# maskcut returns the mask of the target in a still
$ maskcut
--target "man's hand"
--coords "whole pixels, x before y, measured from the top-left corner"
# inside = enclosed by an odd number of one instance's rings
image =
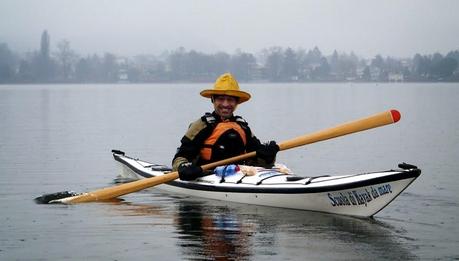
[[[274,163],[276,156],[277,153],[280,149],[276,142],[275,141],[271,141],[268,143],[263,144],[257,149],[256,153],[257,157],[262,159],[266,161],[266,163]]]
[[[188,162],[189,163],[182,163],[178,168],[179,177],[181,180],[188,181],[194,180],[199,177],[202,177],[203,175],[203,169],[199,166],[197,166],[193,164]]]

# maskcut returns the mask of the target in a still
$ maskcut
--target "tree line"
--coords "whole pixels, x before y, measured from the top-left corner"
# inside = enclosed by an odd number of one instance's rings
[[[69,41],[63,40],[58,42],[55,49],[51,49],[50,36],[46,30],[41,35],[39,50],[19,55],[12,51],[6,43],[0,43],[0,83],[112,83],[123,82],[142,83],[165,82],[211,82],[223,72],[232,72],[240,81],[299,82],[345,81],[368,82],[405,81],[412,82],[435,81],[459,81],[459,50],[454,50],[444,55],[437,53],[426,55],[417,54],[411,58],[400,59],[378,55],[370,59],[361,58],[353,53],[339,53],[335,51],[329,55],[324,55],[317,46],[309,50],[277,47],[265,48],[255,55],[238,49],[234,54],[219,52],[210,54],[186,49],[182,47],[172,51],[166,51],[160,55],[139,55],[131,57],[123,57],[110,53],[81,56],[72,49]]]

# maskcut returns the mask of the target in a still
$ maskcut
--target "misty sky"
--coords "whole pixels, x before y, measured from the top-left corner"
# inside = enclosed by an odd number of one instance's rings
[[[459,49],[459,0],[384,0],[380,1],[364,0],[321,0],[314,1],[304,0],[227,0],[203,0],[199,1],[183,0],[82,0],[75,1],[65,0],[0,0],[0,42],[6,42],[12,50],[19,52],[33,51],[39,49],[40,35],[45,28],[51,36],[51,45],[54,49],[58,41],[65,39],[69,40],[73,49],[80,54],[102,53],[108,51],[119,55],[158,54],[165,50],[174,50],[181,46],[207,53],[222,51],[233,53],[239,48],[244,51],[255,53],[264,48],[275,46],[310,49],[317,45],[324,55],[330,55],[335,48],[340,52],[353,52],[369,59],[377,54],[396,57],[412,57],[415,53],[430,54],[437,52],[445,54],[449,51]]]

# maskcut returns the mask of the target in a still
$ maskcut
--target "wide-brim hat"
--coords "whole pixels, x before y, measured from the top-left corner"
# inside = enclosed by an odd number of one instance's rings
[[[238,83],[234,77],[229,73],[225,73],[218,78],[215,83],[213,89],[207,89],[200,92],[200,95],[207,98],[211,98],[215,95],[226,95],[236,97],[238,98],[238,104],[248,101],[252,97],[249,93],[240,90]]]

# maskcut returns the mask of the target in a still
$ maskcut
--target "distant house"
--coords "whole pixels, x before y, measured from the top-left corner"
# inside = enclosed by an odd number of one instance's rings
[[[118,83],[128,83],[129,81],[129,79],[128,74],[126,69],[119,69],[118,74]]]
[[[125,83],[129,82],[128,72],[127,67],[128,69],[128,58],[122,57],[118,57],[116,62],[117,62],[118,67],[117,78],[117,82],[120,83]]]
[[[399,73],[389,73],[388,77],[388,81],[391,82],[402,82],[404,81],[404,77],[403,74]]]
[[[381,70],[377,67],[372,67],[374,66],[370,67],[370,77],[371,81],[380,81],[381,75]]]
[[[263,79],[264,69],[264,68],[261,64],[257,63],[252,63],[254,64],[250,64],[249,69],[249,79],[252,81],[259,81]]]

